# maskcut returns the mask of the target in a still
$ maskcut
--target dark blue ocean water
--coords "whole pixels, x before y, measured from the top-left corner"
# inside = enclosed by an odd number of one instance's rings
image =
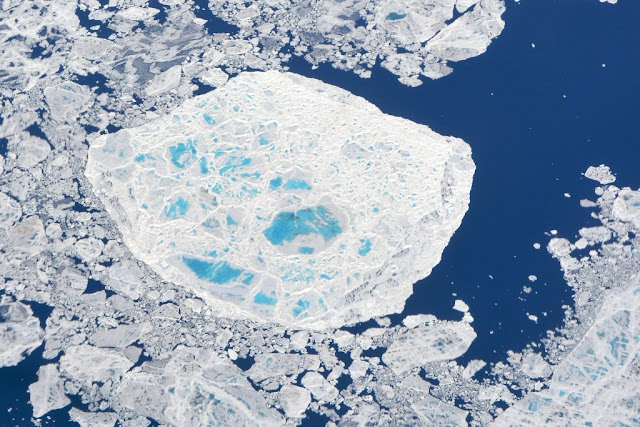
[[[454,65],[451,75],[413,89],[399,84],[394,76],[378,66],[368,81],[324,65],[313,71],[302,61],[295,61],[290,70],[342,87],[369,100],[385,112],[428,125],[438,133],[460,137],[470,144],[477,167],[469,212],[444,253],[442,261],[429,277],[417,283],[403,313],[393,319],[398,322],[407,314],[431,313],[445,319],[461,319],[461,314],[450,309],[457,297],[469,304],[478,338],[460,361],[478,358],[488,361],[504,360],[506,349],[521,350],[526,344],[546,336],[545,331],[560,326],[563,314],[562,305],[573,301],[558,264],[544,249],[550,237],[543,233],[556,228],[561,236],[573,239],[580,227],[596,224],[587,210],[579,207],[580,198],[594,198],[594,183],[580,175],[591,165],[607,164],[615,171],[620,185],[640,187],[640,56],[637,48],[640,44],[640,3],[622,0],[615,7],[594,1],[534,0],[515,4],[511,1],[505,14],[506,28],[483,55]],[[539,316],[537,324],[527,318],[526,312]],[[534,288],[530,294],[522,294],[523,284]],[[532,273],[539,278],[533,285],[527,278]],[[535,250],[532,243],[541,242],[543,249]]]
[[[454,74],[414,89],[406,87],[378,66],[369,80],[323,66],[314,71],[302,60],[292,60],[291,70],[344,88],[373,102],[384,112],[425,124],[439,133],[461,137],[471,145],[477,167],[469,211],[443,255],[443,259],[428,278],[417,283],[402,315],[392,317],[396,323],[407,314],[431,313],[445,319],[459,319],[461,314],[450,309],[457,297],[468,303],[475,318],[473,325],[479,336],[461,362],[474,358],[490,361],[502,360],[507,349],[519,350],[525,345],[544,336],[546,330],[558,327],[562,319],[561,305],[572,301],[557,262],[543,249],[535,251],[532,243],[547,244],[546,230],[557,229],[561,235],[572,238],[580,227],[594,223],[587,210],[578,207],[579,198],[592,197],[594,184],[579,175],[590,165],[607,164],[615,171],[620,185],[640,186],[640,62],[638,51],[640,44],[640,1],[620,0],[618,5],[604,5],[595,0],[524,0],[518,5],[509,0],[505,18],[506,28],[483,55],[454,65]],[[18,367],[0,369],[0,426],[30,425],[27,385],[36,380],[37,369],[43,362],[40,348]],[[56,411],[42,424],[70,425],[64,410]],[[540,316],[538,325],[527,319],[526,311]],[[521,294],[523,284],[534,287],[530,295]],[[538,281],[530,284],[527,275],[538,275]],[[107,29],[100,27],[98,35],[109,35]],[[36,312],[46,318],[46,311],[36,307]],[[90,84],[103,84],[97,77]]]

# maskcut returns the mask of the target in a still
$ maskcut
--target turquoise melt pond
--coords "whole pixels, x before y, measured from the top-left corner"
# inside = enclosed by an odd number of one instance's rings
[[[293,241],[298,235],[318,234],[322,236],[326,241],[330,240],[342,232],[342,228],[336,219],[331,216],[327,209],[323,206],[319,206],[315,208],[302,209],[295,212],[280,212],[273,221],[272,225],[263,232],[265,236],[273,245],[282,245],[286,242]]]

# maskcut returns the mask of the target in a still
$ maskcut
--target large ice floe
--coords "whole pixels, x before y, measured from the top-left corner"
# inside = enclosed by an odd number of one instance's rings
[[[415,282],[429,274],[467,211],[474,167],[469,146],[460,139],[438,135],[425,126],[381,113],[374,105],[339,88],[292,74],[273,71],[241,73],[221,88],[187,101],[168,115],[141,126],[98,137],[91,144],[85,174],[119,227],[125,242],[134,255],[170,281],[191,288],[224,315],[258,318],[314,328],[335,327],[402,310]]]

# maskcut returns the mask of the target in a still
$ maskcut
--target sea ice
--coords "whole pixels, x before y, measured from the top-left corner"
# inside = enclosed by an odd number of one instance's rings
[[[56,364],[48,364],[40,367],[38,371],[38,381],[29,386],[30,400],[33,410],[33,414],[35,418],[39,418],[48,413],[49,411],[65,407],[72,401],[65,395],[63,382],[59,375],[59,372]]]
[[[0,347],[0,367],[14,366],[21,362],[25,357],[41,345],[44,336],[44,332],[40,326],[39,320],[34,316],[30,307],[18,301],[14,301],[9,297],[5,295],[0,300]]]
[[[19,219],[22,215],[22,210],[20,204],[10,197],[4,193],[0,193],[0,229],[8,229],[12,227]]]
[[[469,311],[469,306],[463,301],[459,299],[456,299],[454,303],[453,309],[459,311],[463,313],[465,313]]]
[[[544,378],[551,376],[548,387],[528,394],[495,419],[495,425],[639,425],[640,396],[638,392],[638,378],[640,370],[640,282],[637,243],[638,224],[627,209],[637,209],[640,191],[608,186],[602,189],[597,204],[601,209],[599,216],[601,226],[580,229],[581,238],[590,244],[601,243],[600,248],[579,259],[572,257],[572,247],[565,238],[553,238],[548,248],[552,255],[560,260],[567,282],[575,291],[575,309],[577,313],[574,319],[569,318],[568,327],[557,333],[548,350],[548,356],[569,348],[566,355],[553,367],[539,355],[531,353],[523,358],[521,371],[530,378]],[[600,166],[600,171],[606,170],[606,174],[598,176],[597,182],[604,176],[606,181],[613,183],[609,168]],[[571,330],[582,328],[580,334]]]
[[[490,363],[481,382],[473,377],[485,362],[474,360],[458,366],[453,351],[434,362],[406,362],[384,355],[397,370],[409,366],[413,372],[399,376],[378,357],[389,347],[402,348],[402,340],[441,323],[432,315],[407,316],[401,326],[384,319],[362,333],[340,330],[310,331],[215,316],[225,312],[318,327],[331,323],[313,314],[312,300],[298,294],[330,291],[317,276],[329,253],[343,251],[335,276],[323,270],[319,278],[336,281],[324,317],[341,325],[400,308],[414,279],[426,276],[442,250],[420,245],[434,236],[444,246],[466,206],[436,211],[422,226],[411,211],[424,209],[420,196],[460,200],[464,187],[452,199],[442,162],[430,176],[406,173],[421,164],[422,151],[444,139],[420,127],[427,137],[406,138],[408,122],[382,115],[368,103],[321,84],[302,90],[310,81],[288,75],[281,83],[264,85],[278,92],[257,100],[274,110],[272,121],[255,124],[239,100],[251,92],[234,81],[209,97],[227,95],[219,115],[205,124],[200,109],[178,109],[180,122],[166,112],[196,93],[223,86],[230,76],[247,69],[284,69],[294,54],[316,66],[325,63],[367,78],[380,64],[409,86],[448,74],[453,61],[481,53],[503,28],[504,0],[362,0],[289,2],[209,0],[207,7],[171,0],[116,7],[93,1],[5,0],[0,9],[2,119],[0,125],[0,271],[3,275],[0,308],[0,363],[14,365],[44,343],[43,358],[48,360],[29,389],[35,417],[66,403],[66,394],[83,408],[69,408],[69,418],[83,426],[115,426],[243,424],[275,425],[294,424],[306,411],[343,425],[484,424],[530,391],[539,392],[527,417],[538,425],[547,414],[556,424],[592,410],[602,408],[598,422],[637,424],[638,399],[637,310],[619,310],[608,317],[596,315],[607,295],[618,295],[626,305],[638,299],[617,289],[637,285],[640,199],[631,189],[598,188],[599,202],[583,201],[581,206],[602,207],[603,226],[580,230],[580,241],[556,239],[552,245],[576,294],[576,307],[566,306],[567,327],[546,342],[544,354],[530,347],[512,364]],[[132,162],[106,164],[105,188],[121,191],[102,198],[129,242],[139,240],[141,254],[128,252],[115,226],[79,172],[86,168],[87,139],[121,128],[129,129],[109,138],[111,143],[152,119],[173,128],[172,140],[156,145],[161,155],[139,151]],[[205,254],[186,253],[171,280],[186,286],[177,287],[152,272],[174,267],[153,249],[188,235],[190,243],[206,235],[215,248]],[[614,367],[585,388],[561,363],[576,346],[571,368],[595,369]],[[191,228],[177,226],[193,220],[195,204],[188,197],[203,188],[204,184],[210,214]],[[356,115],[372,131],[349,134],[350,146],[340,126]],[[44,333],[30,307],[18,301],[32,301],[49,306],[37,312],[39,319],[51,308]],[[316,135],[304,135],[302,116],[325,120]],[[285,283],[277,269],[285,264],[309,268]],[[542,408],[559,383],[565,401],[548,412]],[[127,197],[136,196],[151,222],[139,221]],[[369,188],[388,188],[388,195],[360,191],[366,178]],[[24,424],[15,410],[6,413],[6,423]],[[211,308],[235,297],[245,299],[214,312]],[[460,349],[474,338],[463,324]],[[446,233],[433,223],[449,213]],[[315,203],[325,192],[335,205]],[[324,159],[341,159],[328,173]],[[456,340],[441,342],[444,350],[456,349]],[[252,238],[271,250],[258,254]],[[196,274],[225,283],[199,282]],[[307,104],[321,104],[316,118]],[[144,137],[134,148],[154,145]],[[302,95],[288,99],[290,86]],[[198,146],[188,144],[196,129]],[[296,319],[274,316],[276,309]],[[545,377],[551,368],[564,375]],[[366,229],[384,238],[361,234]],[[135,192],[147,188],[148,197]],[[344,140],[330,141],[334,133]]]
[[[247,372],[247,376],[257,383],[271,377],[286,375],[297,375],[299,372],[308,370],[312,371],[317,370],[320,365],[320,361],[318,355],[304,355],[294,354],[272,353],[263,354],[256,356],[254,365]]]
[[[454,359],[465,353],[477,335],[467,322],[441,322],[439,323],[422,325],[409,330],[396,337],[381,359],[398,375],[404,375],[414,368],[430,362]]]
[[[628,188],[623,188],[615,199],[613,206],[613,215],[616,219],[632,223],[636,228],[640,228],[640,191],[633,191]]]
[[[117,392],[122,406],[164,423],[181,426],[228,425],[245,425],[250,419],[253,425],[273,426],[282,425],[282,416],[273,409],[268,408],[264,399],[250,384],[239,369],[226,360],[219,357],[209,350],[178,346],[161,366],[146,363],[126,374]]]
[[[482,360],[474,359],[470,361],[469,362],[465,368],[462,375],[466,379],[472,378],[477,372],[484,368],[487,364],[487,363]]]
[[[637,379],[640,366],[640,331],[638,327],[640,315],[640,282],[637,275],[632,281],[637,284],[622,293],[614,292],[607,298],[593,326],[566,359],[554,369],[549,389],[527,395],[496,420],[495,425],[520,425],[525,424],[538,425],[544,420],[553,423],[563,420],[563,424],[572,425],[580,424],[597,425],[606,419],[608,425],[634,425],[639,422],[638,411],[640,404],[637,387]],[[552,370],[539,356],[537,361],[529,361],[524,371],[527,376],[548,376]]]
[[[316,400],[323,401],[331,401],[338,396],[338,390],[332,385],[320,374],[316,372],[307,372],[301,380],[303,386],[311,392]]]
[[[540,354],[536,353],[530,353],[523,357],[521,366],[522,372],[526,375],[531,378],[546,378],[551,374],[552,370],[550,365],[544,360]]]
[[[0,243],[0,249],[4,246],[9,249],[8,251],[11,264],[18,264],[28,258],[36,255],[43,251],[47,241],[42,221],[36,214],[25,218],[15,225],[7,230],[5,240]]]
[[[426,426],[462,426],[467,424],[466,420],[468,412],[455,406],[446,403],[431,396],[427,395],[421,400],[413,404],[412,407],[420,417],[420,424]]]
[[[473,9],[454,21],[427,42],[426,50],[436,56],[448,61],[459,61],[480,55],[485,52],[495,35],[500,34],[504,26],[504,21],[500,18],[505,9],[503,3],[483,0],[479,2]]]
[[[27,169],[34,167],[45,159],[51,151],[50,146],[48,142],[38,137],[30,135],[25,132],[12,139],[14,143],[11,148],[17,155],[17,165],[22,168]]]
[[[437,321],[437,319],[434,315],[426,314],[422,314],[418,315],[411,315],[406,317],[403,321],[404,326],[410,329],[425,323],[429,323]]]
[[[150,331],[152,328],[150,324],[134,324],[130,325],[120,324],[117,327],[98,331],[91,336],[91,339],[96,346],[110,348],[124,348],[135,342],[143,334]]]
[[[44,92],[46,101],[50,108],[51,115],[55,120],[64,121],[76,116],[84,108],[86,108],[90,96],[87,92],[87,88],[72,82],[64,82],[53,86],[47,87]]]
[[[114,427],[118,419],[116,413],[112,412],[85,412],[73,407],[69,412],[70,419],[78,423],[82,427]]]
[[[585,177],[596,181],[602,184],[610,184],[615,182],[616,178],[611,172],[609,166],[601,165],[596,167],[590,166],[585,173]]]
[[[61,370],[66,376],[90,383],[95,381],[104,382],[119,378],[134,364],[122,353],[114,350],[95,347],[87,344],[77,345],[66,349],[64,354],[60,359],[60,366]]]
[[[219,89],[187,101],[169,115],[142,126],[99,137],[92,142],[85,174],[119,227],[132,253],[168,280],[194,290],[221,314],[270,320],[314,328],[339,326],[399,311],[412,291],[413,283],[429,274],[468,209],[470,187],[475,168],[468,145],[456,138],[439,136],[427,127],[381,113],[374,105],[341,89],[296,75],[271,71],[241,74]],[[112,284],[135,299],[139,295],[129,280]]]
[[[302,418],[311,401],[311,396],[309,391],[301,387],[288,384],[283,386],[279,392],[279,401],[287,416],[291,418]]]

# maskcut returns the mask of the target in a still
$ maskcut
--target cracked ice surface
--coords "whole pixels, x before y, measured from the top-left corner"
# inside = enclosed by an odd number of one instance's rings
[[[145,262],[166,279],[194,290],[224,315],[250,317],[315,328],[339,326],[402,310],[414,282],[428,275],[467,211],[474,166],[468,145],[459,139],[438,135],[425,126],[383,114],[374,105],[343,90],[311,79],[273,71],[241,74],[216,91],[191,99],[170,114],[144,125],[93,140],[85,173],[122,232],[124,241],[136,257]]]
[[[572,346],[570,353],[552,369],[540,356],[529,357],[528,363],[523,363],[522,371],[530,377],[551,375],[549,387],[526,395],[497,418],[494,425],[519,425],[640,425],[638,382],[640,371],[640,258],[637,247],[637,233],[640,222],[640,191],[606,185],[595,190],[600,196],[596,203],[602,210],[596,217],[602,221],[602,226],[580,229],[580,239],[573,244],[566,239],[553,238],[548,249],[561,262],[567,281],[576,293],[574,297],[576,314],[582,318],[583,330],[578,339],[569,335],[566,341],[555,339],[556,345]],[[602,165],[596,168],[590,167],[585,176],[593,175],[595,170],[602,172],[595,180],[605,184],[613,182],[609,168]],[[601,245],[599,251],[591,250],[589,256],[576,257],[574,251],[597,245]],[[599,301],[596,309],[590,308],[593,300]]]
[[[476,333],[470,325],[464,322],[445,322],[443,323],[422,325],[399,335],[389,347],[382,357],[383,361],[398,375],[405,374],[415,367],[427,363],[436,361],[454,359],[465,353],[476,337]]]
[[[66,406],[70,403],[70,399],[65,394],[63,382],[60,377],[56,364],[48,364],[40,367],[38,371],[38,381],[29,386],[30,400],[33,407],[34,417],[39,418],[46,414],[52,410],[62,408]]]
[[[165,369],[168,374],[157,375],[153,368],[145,365],[126,374],[117,394],[121,405],[157,420],[175,425],[246,425],[249,420],[255,425],[274,426],[283,424],[282,416],[276,410],[268,408],[264,399],[250,384],[239,369],[229,362],[204,349],[196,349],[179,346],[174,351]]]
[[[0,343],[0,367],[14,366],[21,362],[25,357],[41,345],[44,336],[44,332],[40,326],[38,318],[34,316],[30,307],[17,301],[13,301],[9,296],[3,296],[0,300]]]

